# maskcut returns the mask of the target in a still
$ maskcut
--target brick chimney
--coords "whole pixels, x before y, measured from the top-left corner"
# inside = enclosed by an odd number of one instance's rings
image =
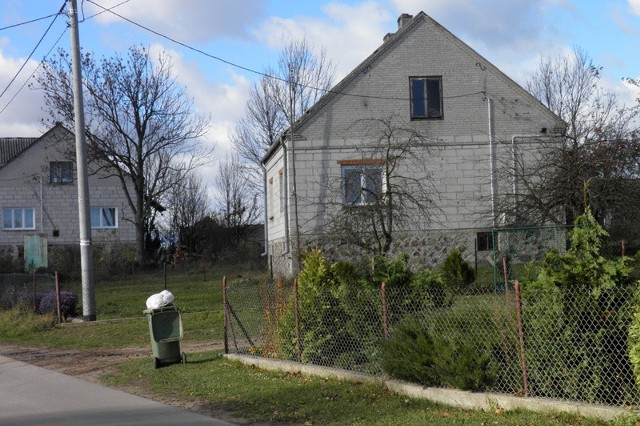
[[[411,22],[413,18],[413,15],[407,14],[405,13],[400,15],[397,21],[398,23],[398,30],[402,29],[403,27]]]

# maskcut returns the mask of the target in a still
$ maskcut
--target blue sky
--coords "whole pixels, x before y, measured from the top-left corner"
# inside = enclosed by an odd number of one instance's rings
[[[128,19],[215,56],[257,71],[275,63],[282,47],[290,40],[304,37],[317,49],[324,48],[328,57],[337,66],[337,81],[380,45],[385,34],[396,30],[398,16],[402,13],[415,14],[422,10],[472,47],[521,85],[539,63],[541,56],[567,55],[576,46],[583,48],[603,70],[603,79],[608,87],[616,91],[622,100],[632,103],[638,94],[622,82],[623,77],[640,77],[640,0],[338,0],[334,1],[294,0],[271,1],[263,0],[77,0],[85,19],[102,10],[93,3],[110,8]],[[107,12],[84,20],[79,27],[82,48],[107,56],[124,52],[133,43],[171,52],[176,76],[194,99],[198,111],[211,117],[212,125],[206,143],[216,144],[217,156],[222,158],[230,151],[227,135],[242,114],[250,85],[259,76],[199,54],[148,32]],[[0,137],[17,136],[37,136],[45,130],[39,121],[45,116],[41,92],[28,88],[26,81],[42,58],[55,45],[69,49],[70,35],[66,28],[67,17],[60,15],[30,60],[25,61],[54,18],[50,18],[0,31],[0,93],[6,89],[0,100]],[[53,14],[61,8],[64,0],[1,0],[0,5],[0,28]],[[202,170],[206,181],[211,181],[214,169]]]

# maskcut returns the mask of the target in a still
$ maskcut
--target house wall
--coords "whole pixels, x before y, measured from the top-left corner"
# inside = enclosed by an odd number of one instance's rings
[[[412,236],[415,241],[430,239],[429,247],[443,243],[442,237],[430,238],[454,230],[465,230],[459,240],[473,241],[477,231],[492,229],[497,212],[491,200],[512,191],[514,181],[507,179],[514,135],[528,135],[515,141],[519,144],[535,144],[536,138],[549,139],[540,131],[545,128],[548,136],[561,123],[536,100],[487,61],[431,19],[425,17],[393,36],[381,49],[382,53],[369,57],[355,73],[345,79],[346,85],[338,86],[340,92],[359,96],[335,95],[322,102],[301,120],[294,133],[302,135],[295,142],[295,160],[291,148],[287,149],[289,176],[296,168],[298,217],[301,233],[306,241],[313,241],[326,231],[331,210],[341,207],[341,171],[339,161],[361,159],[368,140],[358,129],[363,120],[393,117],[398,126],[411,128],[431,140],[429,153],[424,154],[424,170],[418,170],[407,163],[399,163],[407,175],[430,174],[438,207],[428,221],[418,221],[400,230]],[[442,76],[443,119],[410,120],[410,80],[411,76]],[[441,257],[424,254],[422,258],[431,258],[434,262]],[[283,237],[270,231],[269,240]],[[453,246],[434,249],[448,252]],[[268,165],[277,160],[270,158]]]
[[[0,208],[35,208],[35,230],[11,230],[0,227],[0,246],[9,247],[15,254],[18,247],[23,245],[25,235],[40,234],[46,236],[50,245],[77,245],[79,241],[78,199],[77,178],[75,174],[75,162],[73,184],[50,184],[49,163],[53,161],[67,161],[72,158],[75,147],[73,135],[62,128],[56,127],[19,156],[0,169]],[[133,243],[135,239],[135,229],[133,225],[133,214],[124,197],[120,181],[115,177],[108,177],[103,174],[92,174],[88,177],[89,185],[90,203],[92,207],[116,207],[118,212],[118,227],[114,229],[92,229],[92,240],[94,244],[108,242]]]

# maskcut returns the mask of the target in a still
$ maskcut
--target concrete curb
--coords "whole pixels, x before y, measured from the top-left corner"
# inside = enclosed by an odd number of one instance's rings
[[[562,412],[600,419],[608,421],[627,415],[635,415],[632,411],[617,407],[531,397],[518,397],[506,394],[479,392],[472,392],[453,389],[425,387],[410,383],[397,380],[390,380],[361,373],[288,361],[237,354],[224,354],[226,358],[239,361],[247,365],[252,365],[267,370],[306,374],[322,377],[361,383],[381,383],[391,391],[414,398],[425,399],[435,402],[464,409],[491,410],[502,408],[506,410],[523,409],[536,412]]]

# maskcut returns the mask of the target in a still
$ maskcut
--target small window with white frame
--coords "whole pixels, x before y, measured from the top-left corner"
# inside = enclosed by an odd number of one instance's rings
[[[410,77],[411,113],[411,119],[439,119],[443,118],[442,77],[438,76],[430,77]]]
[[[69,184],[73,183],[73,162],[69,161],[60,161],[56,162],[50,162],[50,184]]]
[[[343,189],[343,204],[350,206],[361,206],[377,204],[381,201],[384,193],[383,170],[382,163],[375,161],[346,161],[341,163],[341,169]]]
[[[118,227],[117,208],[113,207],[91,207],[91,229],[114,229]]]
[[[35,230],[35,208],[3,208],[3,230]]]

